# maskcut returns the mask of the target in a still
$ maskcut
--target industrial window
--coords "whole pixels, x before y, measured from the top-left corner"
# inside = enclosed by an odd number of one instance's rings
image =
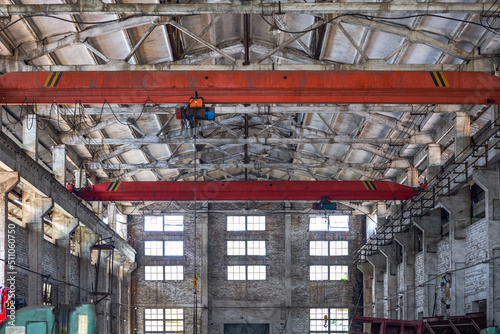
[[[46,305],[52,305],[52,284],[47,283],[43,283],[43,304]]]
[[[309,269],[310,269],[310,281],[335,280],[348,280],[348,266],[340,266],[336,265],[332,266],[322,265],[311,265]]]
[[[330,256],[343,256],[348,255],[348,241],[330,241]]]
[[[228,266],[227,269],[228,276],[228,280],[266,280],[266,265],[250,265],[248,266]]]
[[[247,241],[247,255],[251,255],[264,256],[266,255],[266,243],[265,241],[257,240],[253,240],[251,241]]]
[[[344,308],[311,308],[310,311],[310,334],[316,334],[323,333],[321,334],[335,333],[348,332],[349,326],[348,309]],[[326,326],[325,325],[325,316],[327,317]]]
[[[348,255],[348,241],[310,241],[309,250],[310,248],[310,256],[339,256]]]
[[[184,278],[183,266],[165,266],[165,280],[173,280],[177,281],[179,280],[183,280]]]
[[[335,266],[330,266],[330,280],[347,280],[348,278],[348,266],[344,266],[334,265]]]
[[[314,217],[310,217],[309,224],[309,231],[349,231],[349,216],[330,216],[326,217],[322,216],[316,216]]]
[[[183,309],[145,309],[145,333],[166,334],[177,334],[184,333],[184,318]]]
[[[265,231],[265,216],[227,216],[227,231]]]
[[[261,240],[237,241],[233,241],[229,240],[227,243],[227,255],[234,256],[254,255],[261,256],[266,256],[266,242]]]
[[[178,232],[178,231],[182,232],[184,229],[184,225],[183,216],[144,216],[144,231],[165,231]]]
[[[164,255],[167,256],[183,256],[184,254],[184,247],[183,241],[165,241],[164,244]]]
[[[246,253],[246,245],[245,241],[227,241],[227,255],[235,256],[241,255],[245,255]]]
[[[322,280],[328,280],[328,266],[322,265],[314,265],[310,266],[310,279],[311,281]]]
[[[313,256],[328,256],[328,249],[329,251],[328,245],[328,241],[310,241],[309,243],[310,255]]]
[[[163,256],[163,241],[145,241],[145,255],[150,256]]]
[[[145,280],[163,280],[163,266],[145,266]]]

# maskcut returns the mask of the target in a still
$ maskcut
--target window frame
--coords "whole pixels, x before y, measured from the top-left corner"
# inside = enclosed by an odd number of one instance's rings
[[[309,317],[309,334],[321,334],[344,333],[348,333],[349,329],[349,310],[347,307],[341,308],[320,308],[310,308]],[[337,324],[333,323],[332,325],[332,321],[335,322],[339,321],[341,322],[340,326],[347,326],[347,330],[343,331],[336,330]],[[328,314],[328,325],[326,329],[324,327],[324,315]],[[337,315],[339,314],[338,310],[342,312],[340,318],[336,316],[334,319],[332,316],[333,314]],[[348,316],[345,318],[342,317],[345,313]],[[314,312],[316,313],[314,319],[312,313]],[[313,323],[316,323],[313,330]],[[335,329],[331,328],[335,326]]]
[[[267,265],[237,265],[231,266],[233,265],[230,265],[226,266],[226,280],[229,281],[263,281],[267,280]],[[263,278],[255,278],[249,279],[249,270],[250,266],[253,269],[258,269],[256,268],[264,269],[263,274]],[[230,268],[240,268],[240,270],[238,274],[240,278],[242,273],[241,268],[244,268],[244,278],[232,279],[230,277],[231,274],[235,274],[234,272],[230,273]],[[252,272],[252,274],[259,274],[263,272],[261,272]]]
[[[349,280],[349,265],[309,265],[309,281],[342,281]],[[340,275],[345,277],[337,276],[338,272],[332,269],[334,268],[339,268],[346,269],[340,272]],[[316,275],[321,275],[319,279],[312,279],[313,274]],[[337,275],[334,277],[341,277],[333,279],[332,276]],[[318,269],[322,269],[318,272]],[[326,274],[326,279],[324,278]],[[346,274],[346,276],[342,274]]]
[[[226,256],[257,256],[262,257],[267,256],[267,244],[266,240],[226,240]],[[255,250],[259,250],[259,254],[254,253],[250,254],[250,249]],[[251,245],[257,243],[261,246],[257,247],[251,247]],[[239,250],[239,254],[235,254],[235,250]],[[233,246],[236,244],[240,245],[237,248]]]
[[[143,218],[143,228],[144,232],[184,232],[184,216],[178,215],[145,215]],[[178,228],[166,229],[166,226],[170,226],[167,222],[167,217],[175,217],[180,218],[179,221],[181,221],[181,225],[170,225],[173,226],[180,226],[180,228]],[[147,225],[146,221],[151,218],[155,218],[157,221],[160,217],[161,219],[161,223],[157,223],[153,225],[157,225],[161,226],[161,229],[157,228],[158,229],[152,229],[147,227]]]
[[[155,334],[181,334],[185,332],[185,321],[184,319],[185,313],[183,308],[144,308],[144,333],[146,334],[150,333]],[[181,325],[181,330],[174,330],[178,328],[167,327],[170,323],[177,323],[177,326]],[[156,322],[156,327],[152,330],[148,330],[148,322]],[[148,311],[155,311],[154,314],[148,315]],[[166,312],[168,311],[176,311],[174,312]],[[159,331],[158,328],[162,328]]]
[[[226,216],[226,231],[231,232],[236,232],[255,231],[266,231],[267,226],[266,225],[267,221],[266,216],[258,216],[247,215],[243,216]],[[231,218],[240,218],[238,219],[244,218],[244,229],[229,229],[230,225],[236,225],[236,224],[232,222],[230,224],[229,220]],[[257,229],[253,228],[249,229],[249,225],[258,225],[256,224],[261,225],[262,223],[263,228],[259,228]],[[251,221],[255,218],[263,219],[263,222],[255,223],[253,221],[249,222],[249,217]]]
[[[341,256],[349,256],[348,252],[349,242],[345,240],[309,240],[309,256],[317,256],[321,257],[334,256],[334,257]],[[345,245],[345,247],[332,247],[332,246],[340,243],[343,243],[340,245]],[[342,254],[334,254],[337,250]],[[313,246],[315,245],[322,245],[321,247]],[[325,246],[326,243],[326,248]]]
[[[310,216],[309,219],[308,231],[311,232],[349,232],[350,228],[350,216],[346,215],[332,215],[327,217],[328,219],[327,225],[325,222],[326,227],[321,229],[312,229],[311,226],[318,225],[324,225],[322,224],[316,223],[312,223],[312,221],[316,220],[321,219],[321,221],[325,220],[326,223],[326,221],[324,216]],[[334,222],[333,224],[337,223],[342,224],[346,223],[347,227],[337,226],[332,226],[332,220],[339,220],[338,216],[339,217],[348,219],[347,220],[347,222]]]

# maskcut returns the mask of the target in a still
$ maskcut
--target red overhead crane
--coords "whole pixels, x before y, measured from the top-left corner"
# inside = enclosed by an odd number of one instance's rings
[[[2,104],[53,104],[73,104],[77,101],[83,104],[102,104],[106,102],[112,104],[144,104],[151,101],[160,104],[185,104],[197,91],[199,96],[203,96],[206,104],[287,104],[323,104],[344,103],[389,104],[500,104],[500,78],[495,76],[480,72],[342,71],[169,71],[157,72],[135,71],[110,71],[108,72],[25,72],[2,74],[0,82],[0,98]]]
[[[418,190],[399,184],[387,181],[261,181],[196,181],[196,200],[233,201],[239,201],[254,200],[258,201],[307,200],[315,201],[326,195],[332,200],[408,200],[417,194]],[[195,197],[195,183],[191,181],[163,181],[158,182],[108,182],[95,185],[75,192],[78,197],[87,201],[192,201]]]

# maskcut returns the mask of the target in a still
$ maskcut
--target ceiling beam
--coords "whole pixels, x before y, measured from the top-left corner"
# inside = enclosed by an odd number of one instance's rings
[[[399,139],[387,138],[352,138],[346,135],[333,136],[321,138],[257,138],[253,137],[247,138],[196,138],[196,144],[209,144],[214,145],[237,144],[275,144],[291,144],[295,145],[302,144],[345,144],[360,143],[371,144],[375,143],[382,144],[392,144],[396,145],[405,144],[426,144],[433,143],[432,135],[427,133],[420,133],[410,138]],[[84,138],[70,135],[62,138],[63,143],[69,145],[110,145],[133,144],[141,145],[164,144],[194,144],[194,139],[181,137],[165,138],[154,136],[147,136],[143,138]]]
[[[126,15],[164,15],[175,16],[205,14],[221,14],[225,13],[238,14],[258,14],[271,15],[277,13],[316,14],[327,14],[370,13],[385,14],[389,12],[396,14],[404,14],[417,13],[421,14],[432,13],[467,14],[482,13],[490,11],[496,11],[500,5],[495,3],[427,3],[398,1],[387,3],[359,2],[337,3],[299,3],[283,2],[261,3],[254,0],[247,3],[208,3],[186,4],[167,3],[163,4],[153,3],[103,3],[99,1],[80,1],[74,4],[22,4],[0,5],[0,13],[7,13],[11,15],[24,15],[44,13],[48,15],[79,14],[103,14],[118,13]]]
[[[143,104],[150,101],[157,103],[187,103],[196,91],[207,104],[260,103],[301,104],[317,103],[334,104],[362,103],[375,104],[500,104],[500,77],[476,72],[425,72],[355,71],[345,72],[323,71],[208,71],[190,72],[186,71],[144,72],[133,72],[117,71],[115,72],[46,72],[8,73],[1,76],[0,85],[0,96],[9,104],[31,103],[35,100],[38,105],[47,104],[72,104],[76,99],[83,104]]]
[[[173,63],[142,65],[134,65],[121,60],[111,60],[104,65],[42,65],[32,66],[13,58],[0,60],[0,69],[2,73],[15,72],[37,72],[41,70],[50,71],[62,71],[66,72],[77,71],[98,71],[102,72],[117,71],[233,71],[237,70],[244,71],[254,70],[263,71],[269,71],[273,70],[280,71],[455,71],[459,68],[464,71],[493,72],[495,68],[491,61],[491,58],[473,59],[466,64],[388,64],[382,59],[371,59],[362,64],[334,64],[330,62],[318,62],[304,57],[300,57],[293,53],[279,52],[272,56],[296,62],[292,64],[258,64],[254,62],[249,65],[243,65],[243,60],[238,60],[233,64],[229,65],[185,64],[178,64],[181,60]],[[186,59],[181,62],[194,62],[207,59],[206,55],[197,55],[192,60]],[[230,49],[222,48],[223,52],[230,53],[240,50],[244,50],[242,46],[234,46]],[[250,48],[258,53],[263,53],[268,49],[258,45]],[[214,51],[207,58],[215,57],[220,54]]]

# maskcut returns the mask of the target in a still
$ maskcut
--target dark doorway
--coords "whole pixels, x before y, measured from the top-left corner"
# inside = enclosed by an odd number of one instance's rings
[[[224,324],[224,334],[269,334],[269,324]]]

